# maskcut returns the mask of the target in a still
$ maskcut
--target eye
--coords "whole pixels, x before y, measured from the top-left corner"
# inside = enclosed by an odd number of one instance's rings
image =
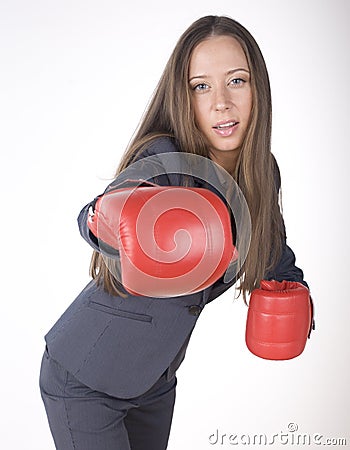
[[[192,90],[194,91],[201,92],[206,90],[210,88],[209,87],[206,83],[200,83],[198,84],[197,84],[193,86],[192,85]]]
[[[247,80],[245,80],[241,78],[235,78],[231,80],[230,80],[229,84],[234,85],[232,86],[237,87],[242,85],[247,82],[245,81]]]

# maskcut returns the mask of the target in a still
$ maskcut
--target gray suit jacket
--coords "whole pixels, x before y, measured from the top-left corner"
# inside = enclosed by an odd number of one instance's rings
[[[235,279],[225,284],[223,277],[210,287],[198,293],[172,298],[157,298],[133,296],[129,294],[127,298],[110,295],[92,280],[82,291],[54,325],[45,337],[49,352],[52,357],[84,384],[95,390],[104,392],[120,398],[131,398],[142,394],[148,390],[164,372],[171,378],[183,360],[189,339],[199,316],[206,304],[219,296],[235,283]],[[291,249],[285,245],[281,260],[273,272],[265,275],[267,279],[299,281],[305,284],[303,273],[295,264],[295,258]],[[143,153],[141,158],[162,153],[179,151],[174,142],[166,137],[155,141]],[[88,229],[87,222],[88,210],[94,201],[84,207],[78,217],[80,231],[85,240],[95,249],[100,251],[97,240]],[[180,185],[181,181],[176,174],[160,175],[156,182],[160,184]],[[123,181],[122,173],[114,183],[119,183]],[[200,186],[200,180],[195,182]]]

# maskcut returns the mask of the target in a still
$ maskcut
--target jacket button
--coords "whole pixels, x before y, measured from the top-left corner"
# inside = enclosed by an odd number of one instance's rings
[[[201,312],[201,307],[196,305],[190,305],[188,309],[190,314],[194,316],[199,316]]]

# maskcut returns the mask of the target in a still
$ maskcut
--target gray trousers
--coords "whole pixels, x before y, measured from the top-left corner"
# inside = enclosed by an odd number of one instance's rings
[[[119,399],[100,392],[94,391],[81,383],[54,360],[50,356],[46,348],[42,361],[40,375],[40,388],[51,431],[57,450],[165,450],[167,446],[172,419],[175,400],[176,376],[168,381],[164,373],[160,378],[146,394],[130,399]]]

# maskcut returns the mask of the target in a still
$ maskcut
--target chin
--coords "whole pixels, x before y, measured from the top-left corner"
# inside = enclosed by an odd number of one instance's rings
[[[241,143],[233,142],[224,142],[216,143],[212,142],[210,145],[211,149],[215,151],[219,151],[226,152],[235,151],[239,149]]]
[[[223,138],[221,137],[219,138],[215,136],[207,136],[207,140],[211,149],[215,151],[234,151],[240,148],[242,141],[241,136],[239,136],[235,135],[235,136]]]

